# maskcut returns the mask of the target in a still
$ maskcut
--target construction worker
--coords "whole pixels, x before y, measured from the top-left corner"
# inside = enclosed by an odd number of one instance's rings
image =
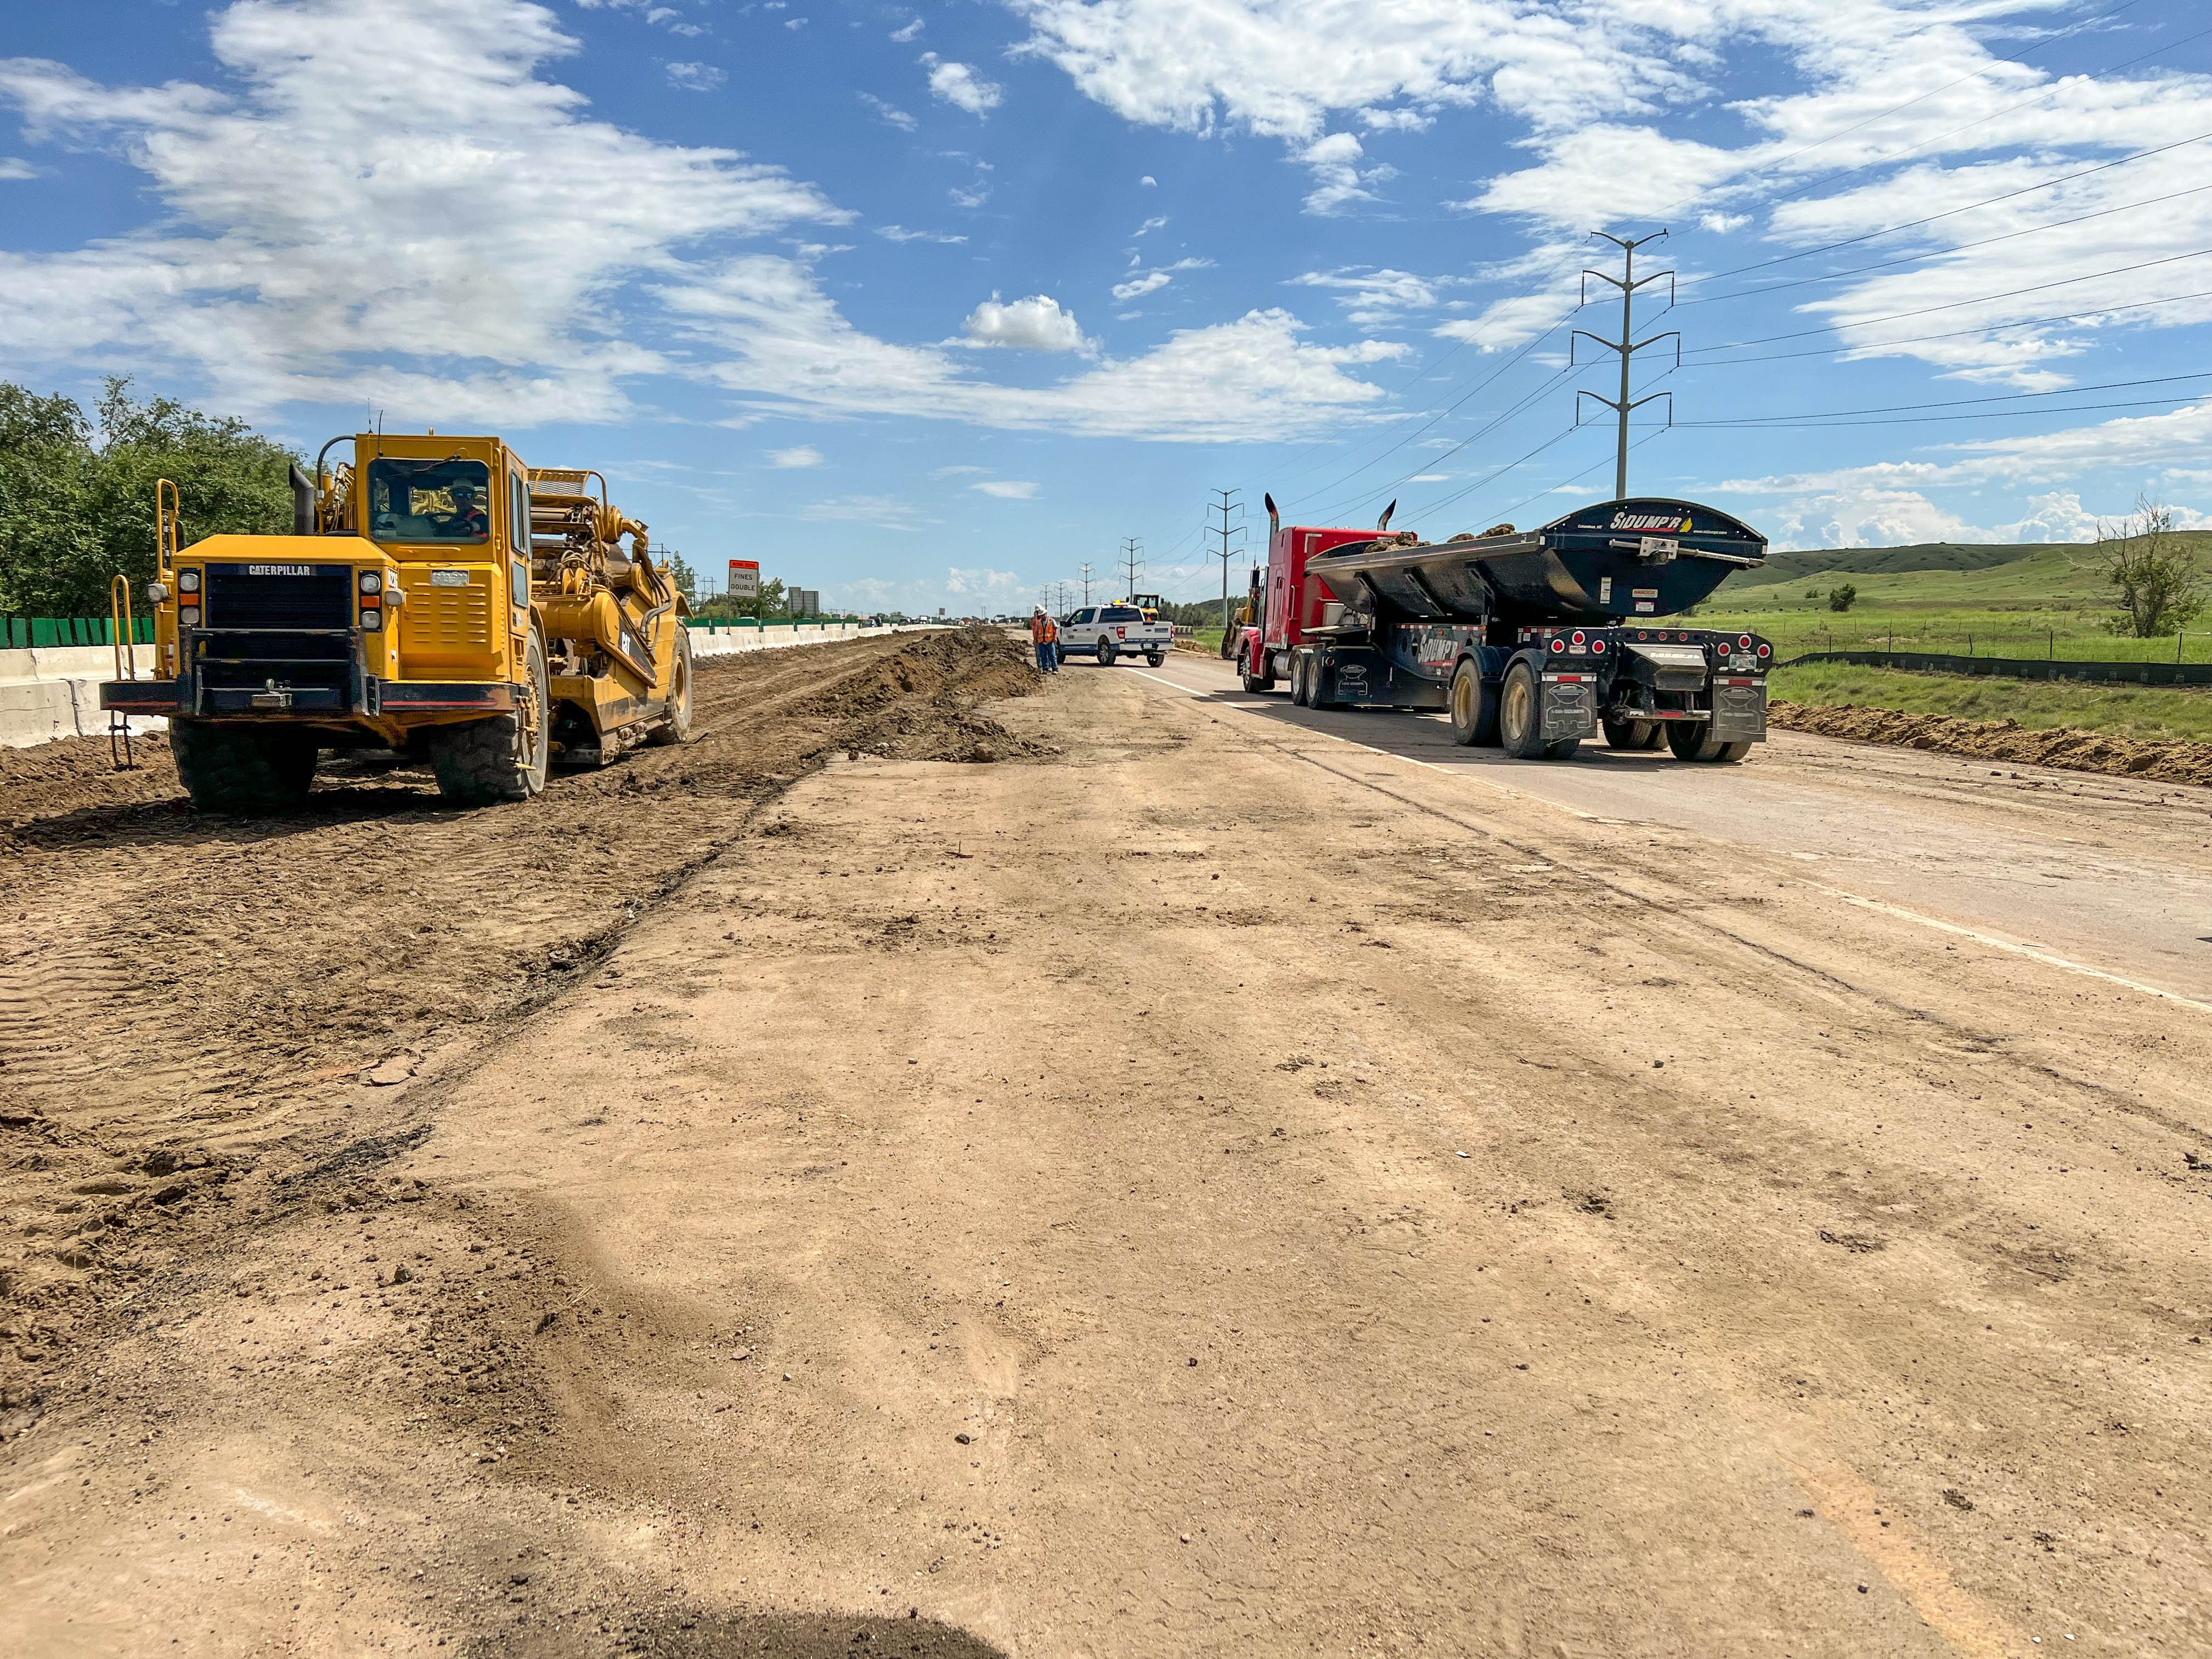
[[[1030,627],[1038,668],[1041,672],[1055,674],[1059,672],[1058,653],[1059,629],[1056,621],[1047,613],[1041,605],[1034,609]]]

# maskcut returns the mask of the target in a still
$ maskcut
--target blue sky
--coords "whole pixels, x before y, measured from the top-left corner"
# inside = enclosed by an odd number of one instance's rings
[[[1576,388],[1611,392],[1616,377],[1571,331],[1615,331],[1619,302],[1577,308],[1582,266],[1613,264],[1590,229],[1671,234],[1644,254],[1680,279],[1647,289],[1637,332],[1681,331],[1638,358],[1638,391],[1674,394],[1639,414],[1631,487],[1719,504],[1789,545],[2081,538],[2148,493],[2201,525],[2212,474],[2212,16],[2173,0],[2030,5],[1890,0],[996,0],[917,7],[861,0],[247,0],[216,7],[88,3],[9,9],[0,27],[0,376],[82,394],[112,371],[311,446],[380,411],[386,427],[500,431],[537,465],[602,466],[625,507],[703,571],[740,556],[845,606],[1009,610],[1141,538],[1147,586],[1192,599],[1220,590],[1200,535],[1210,489],[1241,489],[1255,533],[1265,489],[1300,523],[1366,523],[1395,495],[1399,524],[1435,534],[1542,520],[1610,491],[1612,428]]]

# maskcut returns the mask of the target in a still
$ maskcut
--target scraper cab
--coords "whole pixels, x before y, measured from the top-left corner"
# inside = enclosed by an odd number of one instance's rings
[[[397,750],[428,757],[446,798],[468,805],[529,799],[542,790],[553,762],[597,763],[639,742],[681,741],[690,727],[690,657],[684,598],[648,553],[646,527],[612,509],[599,473],[532,471],[498,438],[361,434],[325,445],[313,477],[294,466],[295,520],[291,535],[217,535],[185,546],[175,489],[165,482],[159,490],[154,678],[142,680],[132,665],[100,690],[104,708],[168,718],[179,775],[201,810],[265,811],[298,805],[324,750]],[[322,461],[338,443],[350,443],[353,459],[325,471]]]

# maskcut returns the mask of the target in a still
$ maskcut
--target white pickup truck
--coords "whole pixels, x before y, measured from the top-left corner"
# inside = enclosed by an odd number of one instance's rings
[[[1066,658],[1093,657],[1100,666],[1111,666],[1120,655],[1143,654],[1151,665],[1159,666],[1173,647],[1173,626],[1165,621],[1147,621],[1144,610],[1132,605],[1109,605],[1078,609],[1061,621],[1060,654]]]

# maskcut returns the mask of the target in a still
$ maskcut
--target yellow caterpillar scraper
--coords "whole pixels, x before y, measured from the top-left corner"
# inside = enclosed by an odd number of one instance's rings
[[[597,472],[530,470],[499,438],[362,434],[350,437],[354,459],[311,478],[294,467],[295,524],[290,536],[217,535],[184,547],[173,486],[158,495],[155,678],[121,678],[101,687],[103,708],[169,718],[175,762],[197,808],[210,811],[280,811],[305,797],[321,750],[386,747],[428,755],[446,798],[468,805],[530,799],[543,788],[551,763],[599,764],[638,743],[684,741],[691,720],[690,648],[684,599],[648,553],[646,527],[611,507]]]

